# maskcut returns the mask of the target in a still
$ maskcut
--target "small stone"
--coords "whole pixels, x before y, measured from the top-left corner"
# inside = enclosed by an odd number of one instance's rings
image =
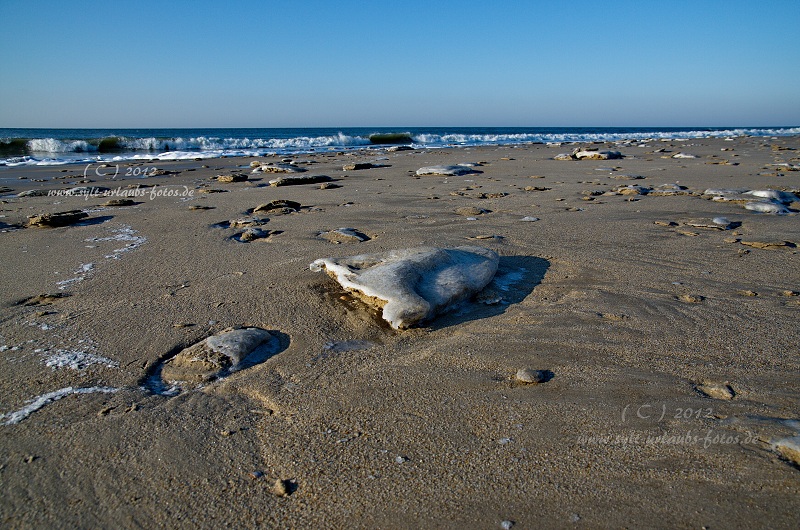
[[[260,478],[264,476],[264,473],[260,471],[251,471],[249,474],[252,479],[255,480]]]
[[[193,205],[188,208],[191,210],[199,211],[200,210],[208,210],[216,208],[212,206],[198,205]]]
[[[290,495],[291,491],[291,482],[287,480],[280,479],[276,479],[270,491],[273,494],[280,497],[286,497]]]
[[[500,525],[503,530],[509,530],[514,526],[514,522],[510,520],[503,520]]]
[[[540,370],[536,370],[528,368],[524,368],[517,371],[515,378],[518,382],[529,384],[536,384],[541,383],[546,381],[546,375],[544,371]]]
[[[800,294],[799,292],[791,290],[785,290],[781,292],[781,296],[792,297],[799,296]]]
[[[343,187],[341,185],[331,182],[325,182],[321,184],[320,183],[319,189],[322,190],[339,188]]]
[[[751,290],[741,290],[737,292],[739,293],[739,294],[744,296],[755,297],[759,294]]]
[[[678,226],[678,223],[671,221],[656,221],[653,223],[660,226],[671,227]]]
[[[408,459],[408,458],[404,456],[398,456],[395,458],[395,462],[399,464],[402,464],[409,460]]]
[[[540,220],[539,218],[531,216],[526,216],[521,219],[520,220],[524,222],[534,222]]]

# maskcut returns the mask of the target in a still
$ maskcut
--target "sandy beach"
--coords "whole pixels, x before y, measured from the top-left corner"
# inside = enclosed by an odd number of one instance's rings
[[[0,301],[0,520],[4,528],[649,528],[797,528],[800,509],[800,257],[800,198],[800,136],[483,147],[397,151],[370,149],[271,157],[0,168],[2,191]],[[309,269],[312,261],[418,247],[454,248],[467,245],[489,249],[500,256],[496,280],[476,299],[410,329],[395,329],[326,274]],[[159,374],[180,351],[232,327],[258,327],[274,337],[268,359],[199,384],[172,385]],[[30,216],[78,210],[86,215],[66,227],[27,227]],[[555,160],[577,148],[620,152],[621,159]],[[416,175],[421,167],[462,164],[474,172],[461,175]],[[277,176],[330,176],[329,182],[271,186]],[[289,174],[252,171],[271,162],[306,170]],[[515,375],[526,368],[542,373],[541,383],[525,383]],[[745,209],[747,203],[773,204],[783,215]],[[370,169],[342,169],[355,163],[371,163]],[[73,195],[46,192],[89,187]]]

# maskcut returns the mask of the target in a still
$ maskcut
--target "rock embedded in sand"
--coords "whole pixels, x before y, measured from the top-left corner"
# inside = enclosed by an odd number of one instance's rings
[[[21,192],[16,195],[19,198],[29,197],[46,196],[50,195],[48,190],[32,189],[32,190],[28,190]]]
[[[352,163],[344,165],[342,169],[344,171],[361,170],[374,168],[382,166],[375,165],[371,163],[365,162],[358,162],[356,163]]]
[[[44,227],[48,228],[68,226],[88,217],[89,215],[80,210],[71,210],[50,214],[44,214],[32,216],[28,218],[28,227]]]
[[[312,271],[325,271],[345,289],[359,296],[367,303],[382,309],[382,317],[395,329],[405,329],[430,319],[437,314],[444,312],[482,290],[494,278],[499,262],[499,256],[493,251],[481,247],[464,246],[453,248],[420,247],[340,258],[321,258],[310,264]]]
[[[693,304],[698,304],[702,302],[705,298],[703,296],[697,295],[687,294],[683,294],[679,296],[676,298],[681,302]]]
[[[455,209],[455,213],[459,215],[466,216],[475,216],[487,213],[487,210],[486,210],[472,206],[467,207],[460,207]]]
[[[797,200],[798,198],[795,194],[779,190],[768,189],[766,190],[752,190],[744,192],[745,195],[749,195],[760,198],[775,201],[784,204],[789,204]]]
[[[118,207],[131,206],[137,204],[131,199],[122,198],[124,199],[112,199],[100,205],[102,206],[109,207]]]
[[[614,191],[622,195],[646,195],[651,191],[650,188],[634,185],[627,185],[619,187]]]
[[[731,400],[736,394],[728,383],[719,383],[705,382],[696,386],[697,390],[704,395],[715,399],[726,400]]]
[[[744,208],[748,210],[766,214],[783,215],[790,213],[790,211],[783,205],[775,202],[767,201],[752,201],[744,204]]]
[[[280,177],[269,181],[269,184],[276,187],[281,186],[298,185],[318,183],[332,181],[331,177],[324,175],[315,175],[313,176]]]
[[[262,165],[253,170],[253,173],[261,172],[268,173],[298,173],[307,171],[306,169],[292,164],[283,163],[277,164],[270,163]]]
[[[356,243],[370,240],[371,238],[354,228],[344,227],[329,231],[320,233],[319,236],[333,243]]]
[[[260,212],[268,212],[276,210],[280,210],[289,209],[296,211],[301,208],[301,204],[297,202],[289,200],[282,200],[274,200],[268,203],[263,204],[259,205],[253,209],[253,213]]]
[[[416,171],[416,175],[421,176],[430,175],[453,176],[457,176],[478,173],[482,173],[470,166],[464,165],[437,165],[435,166],[429,166],[420,168]]]
[[[243,182],[248,180],[248,176],[244,174],[233,174],[229,175],[220,175],[216,177],[216,182],[227,183]]]
[[[248,218],[242,218],[230,221],[228,224],[228,228],[248,228],[261,226],[265,224],[269,221],[269,218],[253,217]],[[221,226],[224,226],[224,223],[220,223]]]
[[[740,244],[756,248],[763,249],[777,249],[787,247],[792,248],[796,246],[795,244],[787,241],[776,240],[768,241],[764,241],[754,240],[748,241],[740,240]]]
[[[576,148],[570,153],[563,153],[559,154],[554,157],[555,160],[603,160],[620,159],[624,157],[619,151],[599,151],[599,149],[583,148]]]
[[[547,377],[545,371],[540,370],[536,370],[529,368],[525,368],[517,371],[515,375],[515,379],[519,382],[527,384],[536,384],[541,383],[546,381]]]
[[[209,337],[185,349],[164,363],[161,370],[161,377],[166,381],[176,382],[181,381],[196,383],[201,383],[240,369],[246,361],[259,362],[277,350],[278,340],[266,330],[253,327],[245,328],[229,328],[218,334]]]
[[[792,463],[796,466],[800,467],[800,435],[796,436],[780,439],[772,443],[772,448],[788,461]]]
[[[71,295],[67,293],[45,293],[26,299],[22,300],[20,303],[26,306],[33,306],[48,305],[53,303],[58,300],[66,298]]]
[[[602,151],[585,149],[587,150],[580,150],[574,153],[574,157],[579,160],[589,159],[590,160],[602,160],[619,159],[623,158],[621,153],[617,151]]]
[[[259,228],[252,227],[254,228],[249,228],[238,235],[239,241],[244,242],[249,242],[269,237],[272,233],[268,230],[266,230]]]

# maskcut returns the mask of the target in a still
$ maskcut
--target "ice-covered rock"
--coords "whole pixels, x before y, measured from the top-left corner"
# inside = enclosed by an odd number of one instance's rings
[[[340,258],[322,258],[311,263],[310,268],[314,271],[324,270],[344,288],[360,297],[368,304],[382,308],[382,317],[395,329],[405,329],[427,320],[478,293],[494,278],[499,262],[499,257],[495,252],[481,247],[463,246],[454,248],[421,247]]]
[[[417,170],[416,174],[420,176],[427,175],[457,176],[475,173],[481,173],[480,171],[476,170],[470,165],[465,164],[463,165],[440,165],[423,167]]]
[[[209,337],[185,349],[164,363],[161,370],[161,376],[163,380],[172,382],[179,381],[193,382],[197,383],[207,381],[242,368],[246,360],[254,364],[276,352],[279,346],[277,338],[265,330],[253,327],[245,328],[229,328],[218,334]]]

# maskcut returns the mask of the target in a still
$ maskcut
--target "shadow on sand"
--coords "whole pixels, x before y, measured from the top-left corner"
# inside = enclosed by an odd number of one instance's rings
[[[528,256],[501,256],[497,272],[491,283],[469,303],[450,312],[442,314],[423,324],[423,327],[434,330],[441,329],[470,321],[496,316],[504,313],[510,305],[519,303],[532,293],[535,287],[541,283],[550,265],[549,261],[543,258]]]

